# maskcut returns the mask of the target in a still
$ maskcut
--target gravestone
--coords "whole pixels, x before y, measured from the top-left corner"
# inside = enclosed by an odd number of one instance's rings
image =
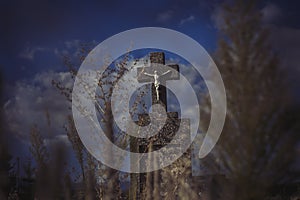
[[[165,84],[169,80],[179,80],[180,77],[178,65],[167,65],[175,70],[170,71],[165,65],[165,56],[163,52],[155,52],[150,54],[151,65],[148,67],[141,67],[137,69],[138,77],[138,81],[142,83],[147,82],[151,82],[151,88],[152,104],[161,104],[167,110],[167,88],[161,84]],[[159,133],[149,138],[139,138],[131,136],[130,139],[130,152],[145,153],[152,151],[156,151],[166,145],[171,141],[178,130],[179,126],[183,126],[182,130],[186,133],[184,137],[190,138],[190,123],[189,119],[180,119],[177,112],[167,112],[167,119],[165,124]],[[161,181],[160,170],[154,172],[131,174],[130,179],[131,186],[130,187],[130,199],[142,199],[141,195],[145,188],[147,183],[148,190],[159,195],[160,195],[160,185]],[[136,123],[140,126],[144,126],[150,124],[150,118],[148,114],[140,114]],[[131,159],[131,165],[139,165],[140,163]],[[180,141],[179,143],[174,145],[174,152],[176,148],[180,148]],[[156,194],[149,194],[148,199]],[[190,154],[190,150],[188,150],[184,155]]]

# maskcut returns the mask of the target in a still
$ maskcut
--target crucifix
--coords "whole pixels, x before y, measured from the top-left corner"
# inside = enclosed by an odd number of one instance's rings
[[[165,75],[169,73],[171,71],[169,70],[160,75],[158,75],[156,70],[154,70],[154,74],[151,74],[144,72],[145,75],[150,76],[154,78],[154,85],[156,92],[156,98],[158,102],[159,100],[159,87],[160,83],[159,81],[160,77]]]
[[[163,52],[152,52],[154,53],[150,53],[150,66],[148,67],[142,67],[137,69],[138,77],[138,81],[141,83],[149,82],[153,82],[151,91],[152,95],[152,104],[158,103],[162,103],[165,107],[167,110],[167,94],[166,87],[164,86],[167,80],[179,80],[179,73],[175,72],[179,72],[179,68],[178,64],[166,65],[167,67],[164,67],[165,63],[165,56]],[[167,68],[170,67],[174,69],[176,71],[171,71]]]
[[[167,93],[165,85],[166,81],[171,80],[179,80],[179,66],[176,64],[165,66],[165,56],[163,52],[154,52],[150,54],[150,67],[141,67],[136,70],[138,74],[137,78],[140,83],[147,83],[151,82],[152,104],[160,103],[164,106],[166,111],[167,111]],[[155,151],[170,143],[180,126],[184,127],[183,131],[187,134],[183,137],[190,138],[190,123],[189,119],[180,119],[178,116],[178,112],[167,112],[167,118],[164,126],[157,134],[148,138],[139,138],[131,136],[130,139],[130,151],[138,153],[146,153],[150,151]],[[136,174],[131,174],[131,183],[129,199],[141,199],[141,195],[146,188],[154,193],[160,194],[160,187],[161,179],[160,170],[159,171]],[[150,123],[149,114],[143,113],[138,116],[139,119],[136,123],[140,126],[144,126]],[[131,159],[131,165],[139,165],[139,161]],[[180,141],[174,145],[174,151],[180,147]],[[189,149],[185,155],[190,154]],[[153,196],[150,193],[150,200]],[[146,182],[151,184],[146,186]],[[175,70],[169,70],[170,67]],[[171,164],[168,168],[172,168]],[[176,192],[173,193],[176,197]],[[150,149],[148,145],[152,146]]]

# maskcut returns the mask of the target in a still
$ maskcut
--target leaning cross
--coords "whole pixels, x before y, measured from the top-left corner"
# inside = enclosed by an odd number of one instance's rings
[[[174,69],[175,71],[179,72],[179,67],[177,64],[169,65],[165,65],[165,56],[163,52],[152,52],[154,53],[150,53],[150,63],[151,63],[149,67],[146,67],[138,68],[138,82],[142,83],[149,82],[153,82],[151,91],[152,93],[152,104],[159,103],[163,103],[166,109],[167,107],[167,100],[166,89],[165,85],[167,80],[179,80],[179,73],[176,73],[173,71],[168,70],[168,66]]]

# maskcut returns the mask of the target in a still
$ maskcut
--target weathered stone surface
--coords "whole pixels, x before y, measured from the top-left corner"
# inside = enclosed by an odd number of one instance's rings
[[[147,138],[139,138],[131,136],[130,139],[130,148],[131,152],[141,153],[145,153],[158,150],[172,142],[173,149],[169,150],[168,155],[172,156],[176,151],[180,151],[183,141],[190,141],[190,119],[178,119],[178,112],[167,112],[167,118],[166,122],[161,130],[155,135],[151,137]],[[160,170],[154,172],[148,173],[132,174],[131,178],[130,199],[141,199],[142,192],[146,185],[146,181],[149,181],[151,189],[159,190],[160,186],[158,185],[154,186],[155,180],[161,179]],[[148,76],[144,75],[144,72],[151,74],[156,70],[161,74],[168,70],[162,66],[155,63],[165,64],[165,57],[163,52],[155,52],[150,54],[151,67],[146,67],[138,68],[138,82],[148,82],[153,81],[153,78]],[[165,106],[165,110],[167,107],[167,97],[166,88],[160,84],[159,91],[159,99],[157,102],[156,95],[156,91],[153,83],[151,88],[152,96],[152,104],[160,103]],[[135,123],[141,126],[146,126],[150,124],[150,118],[148,114],[142,114],[138,116],[138,121]],[[172,72],[164,77],[160,81],[165,83],[165,81],[170,80],[179,80],[179,73],[174,73]],[[179,65],[168,65],[178,72],[179,72]],[[180,137],[176,136],[179,128],[184,134]],[[187,157],[191,154],[189,149],[183,156]],[[140,163],[135,163],[134,164],[132,160],[131,165],[142,164]],[[162,180],[158,180],[159,184]]]
[[[165,54],[162,52],[154,52],[150,53],[150,59],[151,63],[156,63],[165,64]]]

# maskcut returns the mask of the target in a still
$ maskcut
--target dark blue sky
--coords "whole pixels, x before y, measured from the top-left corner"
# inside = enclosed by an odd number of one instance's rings
[[[211,54],[215,49],[217,42],[217,25],[218,8],[222,1],[216,0],[211,1],[207,0],[171,0],[163,1],[159,0],[143,1],[100,0],[96,1],[62,0],[32,0],[16,1],[2,0],[0,4],[0,24],[1,28],[0,37],[0,69],[5,82],[4,106],[10,113],[7,120],[13,124],[14,131],[23,130],[25,133],[16,133],[19,139],[24,139],[24,135],[28,135],[30,124],[20,125],[20,123],[33,123],[43,115],[44,111],[39,107],[25,102],[41,102],[45,105],[51,105],[54,114],[54,118],[61,119],[57,113],[62,112],[61,108],[64,104],[50,102],[53,100],[60,101],[52,89],[44,90],[48,86],[44,79],[60,78],[65,81],[65,74],[47,73],[51,71],[58,72],[67,71],[59,55],[66,53],[73,56],[81,43],[90,42],[96,45],[110,36],[129,29],[151,26],[171,28],[186,34],[196,40]],[[286,68],[289,73],[290,85],[293,89],[296,96],[300,94],[299,89],[300,83],[299,79],[300,69],[300,14],[298,1],[275,0],[259,1],[259,7],[264,13],[264,23],[271,28],[271,40]],[[25,99],[22,103],[19,98]],[[62,128],[60,123],[57,128]]]
[[[83,42],[88,42],[93,41],[100,42],[109,37],[119,32],[134,28],[146,26],[157,26],[171,28],[182,32],[190,36],[199,42],[211,53],[216,47],[216,29],[211,17],[221,1],[189,0],[191,1],[178,0],[160,1],[156,0],[152,1],[128,1],[112,0],[84,1],[72,0],[58,1],[30,0],[28,1],[1,1],[1,16],[0,20],[1,26],[1,68],[3,68],[5,78],[9,81],[14,81],[32,75],[37,72],[46,68],[55,69],[59,66],[60,62],[54,58],[43,55],[44,50],[34,52],[43,60],[36,59],[34,63],[23,58],[19,55],[27,49],[34,51],[35,48],[46,48],[48,49],[63,48],[64,42],[68,41],[79,40]],[[298,28],[300,19],[297,1],[289,2],[282,0],[276,0],[272,1],[263,1],[259,3],[262,8],[272,3],[281,9],[276,23],[287,27]]]

